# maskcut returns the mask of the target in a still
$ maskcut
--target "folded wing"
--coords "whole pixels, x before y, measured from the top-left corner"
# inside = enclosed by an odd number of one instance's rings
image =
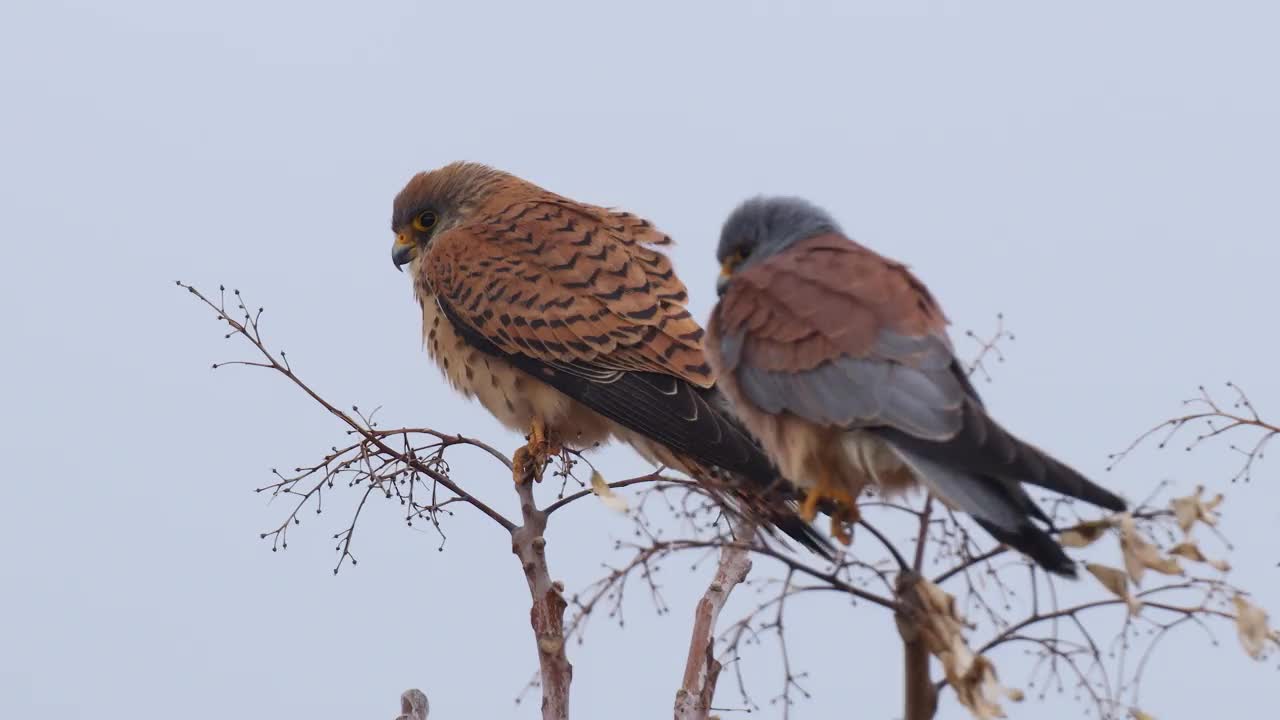
[[[1018,537],[1031,531],[1027,518],[1047,519],[1018,483],[1027,482],[1113,510],[1124,510],[1125,501],[1035,447],[1016,438],[990,417],[956,357],[946,334],[946,318],[926,288],[905,268],[839,235],[831,234],[805,240],[753,267],[742,270],[729,285],[713,317],[712,334],[722,373],[733,373],[740,391],[755,407],[769,414],[789,413],[820,426],[866,431],[882,439],[938,494],[974,516],[1002,540],[1043,547],[1046,538]]]
[[[728,474],[755,496],[741,501],[771,515],[761,518],[810,548],[826,553],[826,542],[796,515],[771,463],[747,432],[718,405],[712,372],[702,352],[702,329],[686,309],[687,294],[666,256],[653,247],[670,241],[646,222],[634,216],[568,202],[550,194],[545,198],[513,204],[485,223],[454,228],[433,239],[426,258],[426,276],[445,317],[474,348],[498,357],[616,423],[660,443],[718,475]]]

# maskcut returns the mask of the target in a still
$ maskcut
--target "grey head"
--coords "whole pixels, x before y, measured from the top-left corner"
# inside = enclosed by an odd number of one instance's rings
[[[734,210],[723,225],[716,254],[722,268],[718,289],[721,293],[733,274],[763,261],[785,250],[794,243],[827,233],[842,233],[840,227],[826,211],[804,199],[796,197],[759,196],[745,201]]]

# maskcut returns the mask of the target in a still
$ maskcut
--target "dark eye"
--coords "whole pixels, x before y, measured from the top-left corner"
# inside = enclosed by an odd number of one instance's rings
[[[426,232],[430,230],[436,225],[438,218],[435,212],[429,210],[421,213],[413,219],[413,227],[420,232]]]

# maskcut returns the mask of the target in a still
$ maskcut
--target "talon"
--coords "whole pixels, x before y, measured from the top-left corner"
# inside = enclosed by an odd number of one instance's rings
[[[531,424],[530,431],[528,437],[528,447],[532,449],[537,446],[546,444],[546,434],[543,422],[538,418],[534,418]]]
[[[513,456],[513,477],[516,484],[520,484],[531,479],[540,483],[544,471],[550,457],[560,452],[560,446],[549,438],[545,425],[540,418],[533,418],[526,445],[518,449]]]
[[[528,447],[522,447],[517,449],[513,457],[513,479],[516,485],[522,484],[537,476],[531,472],[533,462]]]
[[[830,500],[833,506],[828,512],[830,519],[830,534],[841,544],[847,546],[852,543],[852,533],[850,529],[860,516],[855,500],[844,486],[831,477],[830,471],[824,466],[820,471],[817,484],[808,490],[804,501],[799,510],[800,517],[806,522],[811,522],[816,517],[818,506],[823,500]]]
[[[843,520],[839,517],[832,517],[830,532],[833,538],[842,545],[847,546],[851,545],[852,539],[852,534],[848,530]]]
[[[831,516],[831,535],[841,544],[845,546],[851,545],[853,538],[852,528],[861,516],[856,504],[849,500],[848,504],[841,504],[835,514]]]

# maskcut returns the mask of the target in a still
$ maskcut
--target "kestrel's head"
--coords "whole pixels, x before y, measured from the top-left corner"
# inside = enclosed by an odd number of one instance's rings
[[[765,260],[788,248],[794,243],[827,233],[841,233],[840,228],[827,212],[803,199],[791,197],[762,197],[748,199],[732,212],[723,226],[716,254],[721,264],[721,272],[717,285],[718,291],[722,293],[733,274]]]
[[[420,173],[411,178],[394,200],[391,227],[396,236],[392,251],[393,262],[398,269],[414,260],[433,238],[441,233],[465,223],[471,212],[485,200],[501,180],[509,177],[505,173],[477,163],[456,162],[432,171]]]

